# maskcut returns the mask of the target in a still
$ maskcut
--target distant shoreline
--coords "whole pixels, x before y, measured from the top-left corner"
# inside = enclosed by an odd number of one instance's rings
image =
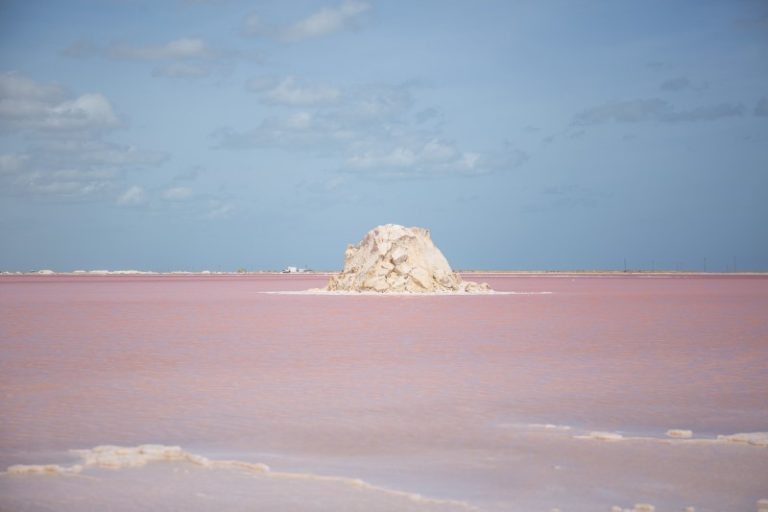
[[[471,269],[473,270],[455,270],[455,272],[464,275],[525,277],[542,276],[576,276],[580,277],[617,276],[755,276],[768,276],[768,271],[717,272],[656,270],[657,271],[644,270],[487,270]],[[261,271],[159,271],[117,270],[67,271],[38,270],[22,272],[6,271],[0,272],[0,276],[110,276],[259,276],[263,275],[282,276],[327,276],[337,274],[339,270],[308,271],[302,272],[286,272],[269,270]]]

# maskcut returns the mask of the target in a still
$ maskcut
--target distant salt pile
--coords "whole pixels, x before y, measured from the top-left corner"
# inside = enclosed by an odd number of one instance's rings
[[[442,252],[435,246],[430,237],[429,229],[415,227],[407,228],[400,225],[388,224],[374,228],[356,245],[349,245],[346,251],[343,271],[339,275],[332,276],[326,288],[327,291],[346,291],[392,293],[404,292],[421,293],[487,293],[492,291],[487,284],[464,281],[458,274],[453,272]]]
[[[613,432],[593,431],[588,434],[574,437],[584,439],[590,439],[610,442],[615,441],[620,441],[625,439],[623,435],[618,433]]]
[[[666,431],[666,435],[671,438],[688,439],[692,437],[694,433],[690,430],[680,429],[671,429]]]
[[[635,504],[633,508],[629,509],[630,508],[623,508],[619,506],[615,506],[611,507],[611,512],[655,512],[655,506],[650,504],[644,503]],[[686,508],[686,512],[689,510]]]

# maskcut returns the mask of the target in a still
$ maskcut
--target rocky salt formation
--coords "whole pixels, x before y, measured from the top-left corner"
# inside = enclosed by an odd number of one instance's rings
[[[464,281],[457,273],[453,272],[444,256],[431,240],[429,230],[417,227],[408,228],[398,225],[388,224],[374,228],[356,245],[349,245],[346,251],[343,272],[330,278],[326,291],[342,291],[396,293],[400,292],[425,293],[487,293],[492,291],[487,284]]]

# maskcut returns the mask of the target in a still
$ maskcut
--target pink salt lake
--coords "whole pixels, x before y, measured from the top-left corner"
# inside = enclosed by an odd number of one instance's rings
[[[202,468],[183,461],[152,462],[136,469],[87,468],[77,475],[0,474],[0,510],[363,510],[610,511],[612,505],[630,509],[637,503],[654,503],[658,512],[694,506],[697,512],[755,510],[757,499],[768,498],[768,447],[713,441],[720,434],[768,431],[768,278],[760,276],[489,275],[468,277],[503,291],[530,292],[510,295],[405,297],[304,295],[263,293],[320,287],[327,277],[310,275],[186,276],[0,276],[0,470],[14,464],[77,464],[71,450],[106,444],[134,446],[146,443],[174,445],[209,458],[267,463],[280,478],[227,469]],[[620,433],[625,438],[614,442],[581,438],[593,430]],[[693,430],[693,440],[669,440],[663,433],[672,428]],[[359,477],[371,486],[347,485]]]

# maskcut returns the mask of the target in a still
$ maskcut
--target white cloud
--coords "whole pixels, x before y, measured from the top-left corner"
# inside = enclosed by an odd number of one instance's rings
[[[80,96],[73,100],[64,102],[53,107],[50,112],[52,114],[45,119],[45,126],[58,129],[85,128],[96,126],[105,127],[110,127],[119,125],[119,120],[106,97],[97,93],[88,93]]]
[[[46,102],[58,100],[64,96],[64,91],[62,87],[54,84],[41,84],[16,72],[5,72],[0,75],[0,98],[12,98],[17,101],[22,100],[30,100]]]
[[[164,153],[153,151],[144,151],[129,145],[117,144],[103,140],[103,135],[121,124],[108,98],[98,93],[88,93],[77,96],[70,94],[59,85],[43,84],[15,72],[0,73],[0,130],[22,132],[24,147],[11,154],[0,155],[0,193],[31,196],[52,196],[60,198],[98,197],[97,193],[114,191],[126,174],[134,170],[158,166],[168,157]]]
[[[248,83],[248,87],[263,96],[281,97],[281,105],[302,106],[301,110],[262,119],[258,125],[249,130],[238,131],[224,128],[212,133],[219,148],[242,149],[271,147],[295,151],[304,151],[330,157],[339,157],[339,169],[351,174],[396,178],[483,174],[506,171],[517,167],[529,159],[526,153],[508,148],[487,151],[469,151],[442,137],[442,123],[430,123],[427,127],[413,116],[415,82],[396,85],[372,84],[348,88],[343,90],[333,89],[336,101],[320,104],[317,95],[305,94],[304,88],[294,79],[280,81],[267,78],[257,78]],[[424,114],[427,120],[441,116],[434,106]],[[316,101],[315,105],[300,105]]]
[[[51,140],[32,148],[30,153],[34,162],[51,166],[57,163],[81,167],[117,169],[155,166],[160,164],[168,157],[163,152],[141,150],[133,146],[116,144],[96,139],[90,140],[73,139],[69,140]]]
[[[527,153],[507,147],[500,151],[471,151],[461,150],[455,143],[437,138],[430,138],[415,142],[409,140],[405,143],[385,151],[375,149],[353,153],[345,162],[345,166],[348,171],[382,177],[395,178],[455,176],[466,176],[487,174],[508,171],[518,167],[527,161],[529,157]]]
[[[80,168],[64,162],[59,165],[52,167],[41,165],[37,159],[27,158],[23,165],[10,174],[5,176],[7,180],[3,187],[9,192],[18,191],[38,196],[81,197],[90,195],[98,191],[105,190],[111,187],[119,172],[115,169],[97,168]]]
[[[324,36],[346,29],[355,24],[361,15],[372,7],[369,3],[356,0],[347,0],[336,7],[327,7],[320,10],[286,28],[282,33],[282,38],[287,41],[297,41]]]
[[[265,103],[293,106],[313,106],[333,103],[339,100],[342,92],[336,88],[320,85],[301,85],[292,75],[279,80],[264,78],[251,79],[246,85],[248,89],[259,93]]]
[[[368,124],[372,121],[379,122],[406,122],[405,116],[414,105],[412,90],[416,85],[408,83],[396,85],[370,84],[343,89],[329,85],[307,84],[292,76],[282,78],[268,77],[256,77],[245,83],[247,89],[258,94],[263,101],[268,104],[302,107],[326,107],[321,110],[324,117],[337,123],[346,125],[357,124]]]
[[[146,194],[143,188],[138,186],[131,186],[117,198],[116,203],[119,205],[128,206],[132,206],[139,205],[145,203],[147,199]]]
[[[159,165],[164,161],[165,155],[158,152],[142,151],[132,147],[119,145],[97,140],[89,140],[77,138],[47,140],[37,143],[22,153],[0,155],[0,182],[3,192],[38,195],[79,196],[89,195],[99,191],[113,190],[128,171]]]
[[[299,111],[284,117],[271,117],[263,119],[259,125],[252,129],[244,131],[237,131],[222,129],[213,133],[219,147],[231,149],[243,149],[263,147],[280,147],[293,150],[321,150],[326,151],[340,144],[354,140],[355,132],[345,128],[334,121],[323,116],[317,116],[307,111]]]
[[[208,45],[205,41],[199,38],[180,38],[161,45],[136,46],[124,45],[126,44],[113,46],[107,51],[108,56],[114,59],[137,60],[173,60],[204,59],[213,57],[215,53]]]
[[[0,128],[12,129],[51,130],[67,131],[88,130],[102,130],[117,127],[120,121],[108,99],[99,93],[88,93],[68,100],[63,89],[55,85],[40,84],[15,72],[0,73]]]
[[[461,174],[470,174],[489,171],[478,168],[481,161],[481,155],[474,152],[460,151],[453,143],[437,139],[429,139],[419,144],[408,147],[396,147],[386,153],[371,151],[353,155],[345,161],[348,168],[356,170],[370,170],[411,174],[456,173]]]
[[[296,42],[325,36],[355,27],[365,13],[371,9],[371,3],[360,0],[346,0],[336,6],[323,8],[288,26],[273,26],[267,23],[257,14],[253,13],[247,16],[243,22],[243,33],[250,36],[269,37],[284,42]]]
[[[349,100],[342,105],[334,115],[348,123],[358,124],[356,123],[368,124],[373,121],[378,123],[385,122],[405,122],[405,116],[412,108],[414,103],[411,84],[393,85],[386,85],[376,84],[357,87],[347,92]]]
[[[173,188],[166,189],[163,194],[163,198],[170,201],[184,201],[191,198],[193,194],[192,188],[184,187],[171,187]]]

